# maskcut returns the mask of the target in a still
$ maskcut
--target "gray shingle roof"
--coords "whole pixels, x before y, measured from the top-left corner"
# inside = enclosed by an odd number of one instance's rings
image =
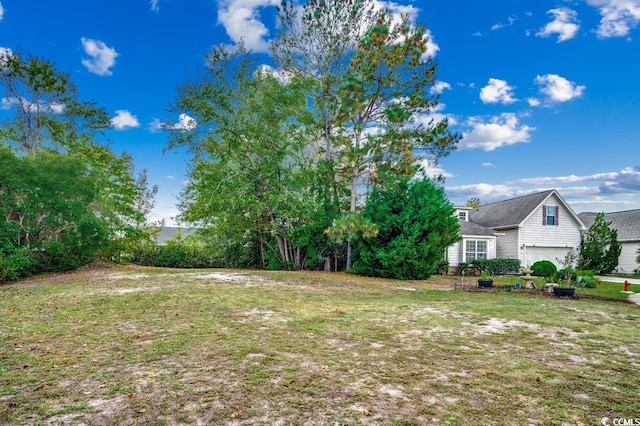
[[[488,228],[495,228],[516,226],[522,223],[554,190],[548,190],[541,192],[480,206],[470,211],[470,221]]]
[[[459,219],[460,229],[460,235],[465,236],[495,236],[495,231],[480,225],[462,220]]]
[[[618,234],[618,240],[640,240],[640,209],[634,210],[606,213],[605,214],[605,219],[607,222],[611,222],[611,227],[617,230]],[[582,220],[586,227],[590,227],[593,223],[597,213],[593,212],[583,212],[578,214],[578,217]]]

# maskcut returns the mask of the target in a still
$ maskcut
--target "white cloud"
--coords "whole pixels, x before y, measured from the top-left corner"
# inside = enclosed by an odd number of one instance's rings
[[[599,192],[603,194],[640,193],[640,167],[627,167],[618,172],[612,172],[596,173],[588,175],[570,175],[551,177],[539,177],[522,179],[518,180],[519,183],[531,185],[542,185],[555,186],[570,183],[570,184],[588,182],[595,182],[599,183]]]
[[[580,27],[577,23],[577,12],[571,9],[564,7],[551,9],[546,13],[553,15],[554,20],[539,30],[535,35],[539,37],[548,37],[554,34],[558,34],[558,43],[569,40],[575,37]]]
[[[446,192],[454,194],[458,194],[458,198],[467,198],[473,196],[480,198],[483,203],[506,199],[522,195],[526,191],[522,191],[512,185],[499,184],[477,183],[477,184],[452,186],[446,188]]]
[[[431,178],[439,178],[437,177],[450,178],[454,176],[445,170],[432,160],[424,159],[417,161],[420,169],[416,176],[418,178],[422,178],[426,177]]]
[[[235,44],[244,40],[245,47],[256,52],[269,52],[269,44],[266,38],[269,34],[269,30],[266,26],[260,19],[259,8],[279,6],[281,0],[219,0],[218,18],[219,22],[225,27],[227,34]]]
[[[293,73],[283,70],[279,69],[275,69],[268,65],[264,64],[260,65],[256,71],[256,75],[270,75],[276,79],[282,84],[288,84],[293,77]]]
[[[439,45],[435,42],[434,38],[431,32],[427,29],[424,36],[427,40],[426,49],[421,59],[425,61],[429,58],[435,57],[437,53],[440,49]]]
[[[120,55],[113,48],[109,47],[103,42],[98,40],[88,39],[83,37],[81,40],[85,53],[91,57],[90,59],[83,59],[82,64],[92,73],[102,76],[112,75],[110,68],[114,66],[116,57]]]
[[[159,0],[150,0],[150,9],[155,12],[159,11]]]
[[[628,36],[629,32],[639,24],[640,20],[640,0],[586,0],[589,5],[598,8],[602,17],[596,34],[601,38],[620,37]]]
[[[556,74],[549,74],[542,76],[539,75],[535,78],[534,82],[540,86],[540,92],[545,95],[548,102],[566,102],[581,97],[586,87],[583,85],[576,85],[576,83],[568,80]]]
[[[115,117],[111,119],[111,123],[116,130],[124,130],[130,128],[136,128],[140,126],[140,124],[137,117],[133,116],[129,111],[125,110],[117,110]]]
[[[483,162],[481,166],[485,168],[496,168],[496,167],[493,163],[489,162],[485,162],[484,164]]]
[[[150,132],[155,133],[160,131],[163,130],[163,124],[161,120],[157,118],[153,118],[151,122],[147,125],[147,128]]]
[[[4,47],[0,46],[0,68],[4,68],[6,64],[6,60],[12,56],[13,56],[13,51],[9,48]]]
[[[491,151],[501,147],[529,141],[534,128],[520,123],[518,117],[512,113],[504,113],[499,116],[492,117],[489,122],[485,122],[476,117],[471,118],[467,124],[472,128],[467,132],[463,132],[462,139],[459,145],[460,149],[481,149],[485,151]]]
[[[513,87],[508,85],[507,81],[493,78],[489,78],[488,85],[481,89],[480,94],[480,99],[485,103],[497,103],[508,104],[513,103],[517,100],[513,98]]]
[[[514,17],[509,17],[507,23],[500,23],[494,24],[491,28],[492,31],[494,31],[507,27],[511,26],[516,22],[516,18]]]
[[[179,119],[178,122],[171,125],[163,125],[163,128],[167,128],[167,129],[187,131],[194,129],[197,125],[197,121],[188,115],[183,113],[179,115]]]
[[[0,110],[6,110],[10,108],[14,105],[16,105],[24,111],[50,113],[59,114],[63,112],[66,105],[55,102],[42,102],[42,101],[35,103],[28,100],[22,97],[2,97]]]
[[[542,104],[541,100],[540,100],[536,98],[528,98],[527,101],[530,107],[537,107],[541,105]]]
[[[151,122],[147,126],[147,128],[150,132],[155,133],[164,130],[172,130],[189,131],[194,129],[197,125],[197,121],[188,115],[183,113],[179,115],[178,122],[173,123],[163,122],[157,118],[153,118]]]
[[[451,89],[451,85],[449,83],[441,81],[437,81],[430,90],[432,94],[441,94],[446,90]]]
[[[4,16],[4,9],[2,4],[0,2],[0,20],[1,22]]]
[[[446,109],[446,104],[442,103],[438,103],[429,113],[419,115],[413,120],[416,125],[421,125],[425,127],[442,122],[445,119],[447,119],[450,126],[457,125],[457,119],[453,115],[442,112]]]
[[[171,175],[167,175],[166,177],[165,175],[165,178],[171,180],[175,180],[175,176]]]

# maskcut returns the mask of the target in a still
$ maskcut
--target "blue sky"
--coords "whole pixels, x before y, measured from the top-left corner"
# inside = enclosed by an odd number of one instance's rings
[[[437,91],[442,94],[437,114],[449,117],[452,129],[464,136],[457,150],[429,169],[446,177],[445,189],[453,204],[464,204],[469,197],[478,197],[486,203],[555,187],[576,212],[640,209],[640,44],[640,0],[525,1],[521,0],[412,1],[376,2],[411,16],[414,21],[427,26],[432,36],[431,52],[439,62]],[[235,44],[243,37],[248,48],[265,53],[274,32],[276,0],[114,0],[90,1],[0,0],[0,52],[9,50],[45,57],[72,76],[83,100],[95,100],[111,114],[115,128],[108,133],[114,151],[132,154],[137,168],[147,168],[151,183],[160,186],[153,218],[170,220],[177,214],[176,197],[185,185],[188,154],[180,150],[163,153],[167,137],[159,128],[160,121],[179,119],[167,112],[180,83],[202,70],[203,56],[216,44]]]

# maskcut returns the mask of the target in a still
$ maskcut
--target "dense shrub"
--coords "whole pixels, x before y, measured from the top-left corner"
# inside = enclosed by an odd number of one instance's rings
[[[404,180],[387,189],[375,188],[369,196],[363,213],[363,219],[372,223],[377,227],[377,236],[358,235],[353,242],[354,261],[352,271],[361,275],[400,279],[426,279],[436,272],[445,249],[459,239],[459,224],[453,213],[453,207],[447,199],[443,187],[428,179],[417,181]]]
[[[224,266],[221,262],[213,258],[209,249],[204,245],[185,240],[178,241],[170,241],[165,245],[148,245],[139,250],[134,263],[145,266],[149,266],[179,268],[205,268],[220,267]]]
[[[7,245],[6,247],[0,250],[0,282],[14,280],[31,275],[33,272],[37,261],[32,257],[31,257],[27,249],[23,247],[15,247]]]
[[[469,264],[465,262],[459,262],[456,268],[456,274],[459,275],[468,275],[471,269]]]
[[[590,270],[577,270],[576,273],[578,285],[588,288],[595,288],[602,281],[594,275],[594,271]]]
[[[496,258],[492,259],[477,259],[471,263],[481,271],[487,271],[490,275],[494,275],[513,274],[518,272],[520,268],[520,259],[504,258]]]
[[[536,276],[546,277],[550,277],[556,273],[557,269],[556,265],[550,261],[546,260],[538,261],[531,265],[532,274]]]

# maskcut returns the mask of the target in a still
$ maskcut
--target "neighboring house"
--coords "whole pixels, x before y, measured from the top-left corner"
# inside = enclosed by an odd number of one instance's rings
[[[581,234],[586,228],[580,219],[563,199],[555,189],[485,205],[475,208],[458,208],[457,213],[461,223],[461,241],[448,248],[447,255],[450,266],[455,266],[460,262],[470,262],[478,258],[520,258],[521,265],[527,267],[539,260],[548,260],[560,267],[569,250],[579,248]]]
[[[621,244],[622,248],[617,268],[619,273],[631,273],[640,268],[640,264],[636,261],[640,247],[640,210],[634,210],[605,213],[605,220],[611,223],[610,227],[616,230],[618,240]],[[589,212],[583,212],[578,215],[588,229],[593,223],[597,213]]]
[[[194,234],[196,230],[191,228],[175,227],[162,227],[156,237],[156,241],[158,245],[166,245],[168,241],[174,239],[178,237],[185,237]]]

